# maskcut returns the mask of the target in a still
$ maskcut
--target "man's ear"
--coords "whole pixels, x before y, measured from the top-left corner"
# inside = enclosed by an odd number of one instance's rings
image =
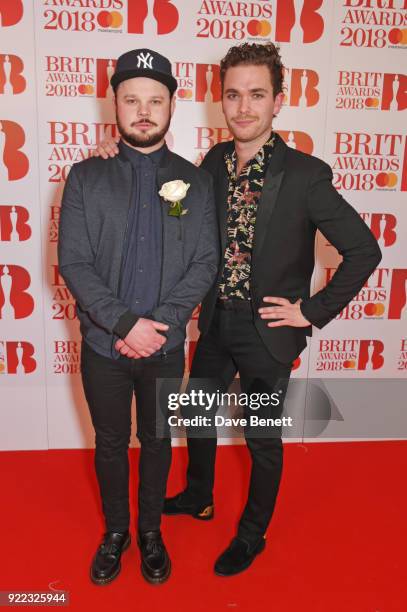
[[[171,116],[172,117],[174,113],[176,105],[176,98],[175,91],[171,98],[170,104],[170,108]]]
[[[280,93],[276,95],[275,100],[274,107],[274,111],[273,112],[275,117],[280,111],[284,101],[285,95],[283,92],[280,92]]]

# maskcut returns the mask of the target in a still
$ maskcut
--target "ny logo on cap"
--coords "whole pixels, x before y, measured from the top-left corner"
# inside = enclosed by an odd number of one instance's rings
[[[137,59],[137,68],[141,68],[140,67],[152,69],[152,65],[153,57],[149,52],[145,53],[140,53],[138,54]]]

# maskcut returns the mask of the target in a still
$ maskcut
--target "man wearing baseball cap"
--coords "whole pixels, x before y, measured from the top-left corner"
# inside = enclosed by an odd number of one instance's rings
[[[184,370],[184,345],[186,324],[214,281],[219,263],[216,220],[210,174],[168,150],[164,140],[174,111],[177,83],[172,74],[170,61],[151,49],[132,50],[119,57],[111,82],[115,95],[116,120],[121,137],[118,156],[106,162],[99,158],[91,158],[72,166],[63,194],[58,251],[60,271],[75,298],[83,338],[81,359],[82,381],[96,435],[95,464],[107,530],[91,564],[90,576],[94,584],[107,584],[120,573],[122,552],[130,545],[129,478],[128,447],[130,437],[132,396],[136,396],[137,434],[140,444],[137,541],[140,549],[142,575],[151,583],[161,583],[170,576],[171,563],[159,530],[171,454],[171,444],[166,416],[167,403],[160,401],[156,410],[156,379],[182,379]]]

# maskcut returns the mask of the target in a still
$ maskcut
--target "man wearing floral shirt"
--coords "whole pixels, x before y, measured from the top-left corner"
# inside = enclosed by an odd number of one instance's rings
[[[380,250],[374,237],[359,215],[334,189],[331,168],[321,160],[288,147],[272,127],[273,119],[280,111],[283,101],[283,67],[278,49],[271,43],[262,45],[245,43],[230,49],[221,62],[222,108],[234,141],[214,145],[201,164],[213,176],[220,235],[220,247],[223,257],[216,280],[203,301],[198,324],[201,333],[190,372],[190,389],[227,390],[238,371],[242,390],[245,394],[277,394],[280,402],[263,407],[256,413],[272,422],[280,417],[293,362],[306,346],[306,337],[311,335],[311,324],[321,329],[338,314],[360,290],[381,259]],[[274,511],[282,472],[283,458],[282,432],[279,426],[245,427],[245,436],[251,459],[251,475],[246,505],[240,518],[236,536],[215,563],[215,573],[220,576],[230,576],[246,570],[265,547],[265,534]],[[209,426],[207,433],[197,437],[191,429],[188,436],[189,459],[186,490],[165,501],[164,514],[188,514],[199,520],[208,520],[214,517],[213,493],[216,450],[216,439]],[[314,267],[314,242],[317,228],[344,258],[326,287],[310,297],[310,282]],[[115,147],[107,143],[105,154],[115,155]]]

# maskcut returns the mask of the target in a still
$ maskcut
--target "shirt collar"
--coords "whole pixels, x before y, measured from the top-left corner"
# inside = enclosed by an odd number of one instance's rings
[[[138,167],[147,159],[151,161],[154,166],[158,167],[168,149],[165,142],[161,148],[148,154],[143,153],[126,144],[126,143],[120,140],[119,145],[119,149],[130,163],[134,167]]]
[[[251,165],[255,162],[262,164],[268,163],[270,157],[273,151],[276,139],[276,135],[272,131],[269,138],[266,142],[253,157],[252,159],[245,164],[246,167]],[[236,178],[236,167],[237,157],[235,148],[233,145],[233,150],[225,153],[224,157],[228,172],[229,176],[232,178]]]

